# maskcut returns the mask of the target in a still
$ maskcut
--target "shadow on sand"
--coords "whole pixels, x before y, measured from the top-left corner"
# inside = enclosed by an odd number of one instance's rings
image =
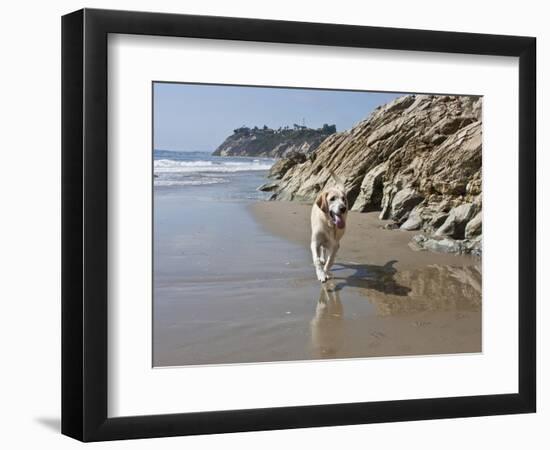
[[[333,271],[337,274],[328,282],[330,291],[338,292],[350,287],[358,289],[360,295],[364,296],[375,306],[378,315],[385,316],[408,313],[454,311],[464,311],[476,312],[481,310],[481,291],[482,287],[481,272],[481,266],[448,266],[432,265],[412,270],[397,270],[394,266],[397,261],[393,260],[381,266],[366,264],[343,263],[338,265]]]
[[[340,263],[336,264],[332,271],[337,272],[345,270],[354,270],[352,274],[346,277],[335,276],[333,279],[335,291],[339,291],[346,287],[353,287],[379,291],[380,293],[402,296],[406,296],[411,290],[410,288],[399,284],[395,279],[397,271],[394,266],[397,260],[391,260],[382,266],[370,264],[362,264]]]

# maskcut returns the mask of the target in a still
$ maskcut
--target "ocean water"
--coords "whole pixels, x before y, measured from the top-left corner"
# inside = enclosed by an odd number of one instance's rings
[[[210,152],[183,152],[163,150],[154,150],[154,180],[155,192],[160,195],[172,193],[199,194],[202,198],[207,197],[213,200],[222,200],[227,199],[238,200],[265,199],[270,195],[259,191],[257,187],[266,182],[266,175],[275,160],[270,158],[238,157],[226,157],[212,156]]]

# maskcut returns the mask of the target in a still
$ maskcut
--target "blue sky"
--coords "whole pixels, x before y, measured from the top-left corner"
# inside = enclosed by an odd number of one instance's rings
[[[189,151],[213,151],[234,129],[244,125],[251,127],[266,125],[271,128],[275,128],[296,123],[302,124],[303,118],[307,127],[320,128],[324,123],[335,124],[339,132],[348,129],[371,113],[378,106],[404,94],[396,93],[385,93],[254,87],[165,83],[154,83],[154,149]]]

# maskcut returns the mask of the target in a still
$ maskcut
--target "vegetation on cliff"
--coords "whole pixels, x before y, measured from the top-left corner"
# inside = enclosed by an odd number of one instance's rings
[[[295,124],[292,128],[287,126],[276,129],[272,129],[266,126],[250,128],[244,126],[234,130],[232,135],[225,139],[225,141],[214,151],[213,155],[224,156],[256,156],[280,158],[285,157],[292,153],[308,154],[314,151],[324,139],[336,132],[336,126],[326,124],[318,130]]]

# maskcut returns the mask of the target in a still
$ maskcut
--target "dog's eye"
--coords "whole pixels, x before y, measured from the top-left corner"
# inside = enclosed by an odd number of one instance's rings
[[[335,197],[334,196],[330,198],[330,200],[331,202],[335,200]]]

